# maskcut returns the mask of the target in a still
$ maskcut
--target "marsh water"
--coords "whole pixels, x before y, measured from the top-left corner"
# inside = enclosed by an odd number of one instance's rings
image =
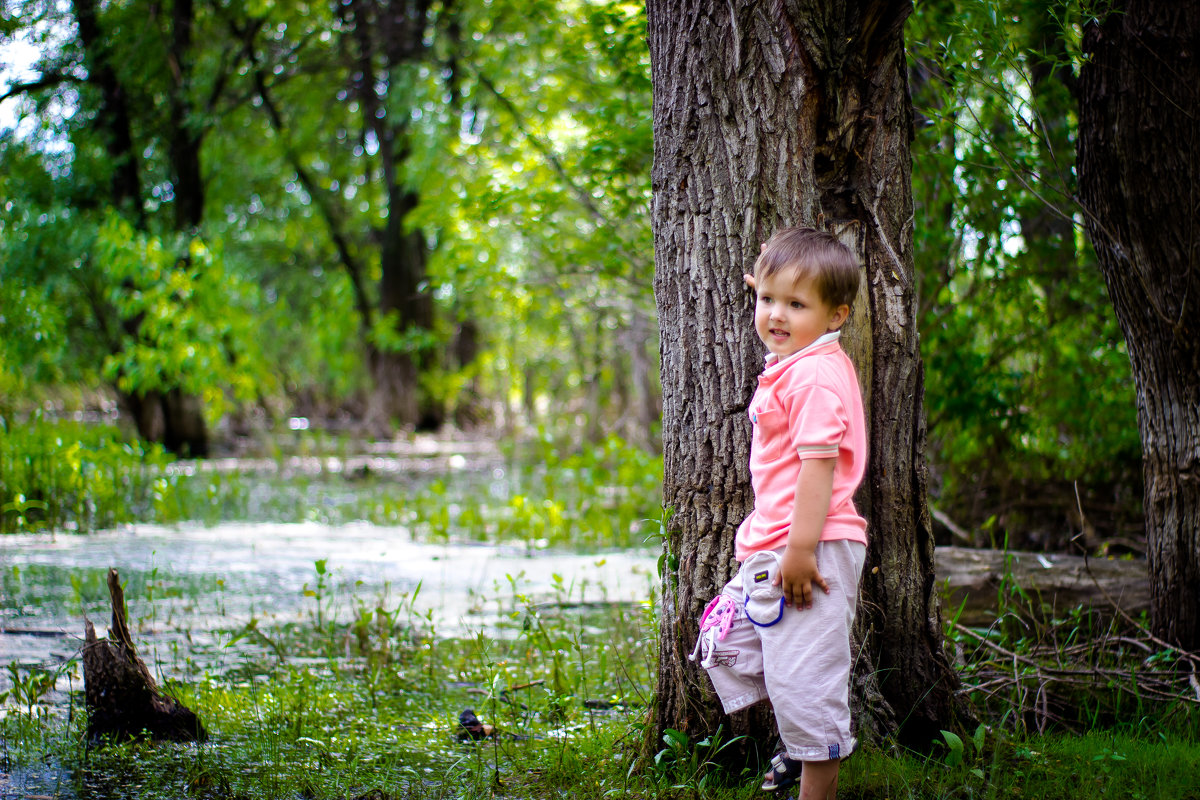
[[[117,568],[123,580],[134,639],[150,664],[171,660],[198,670],[210,669],[213,660],[232,656],[220,643],[254,620],[263,628],[321,614],[329,618],[348,618],[362,601],[394,606],[402,603],[443,635],[464,635],[480,629],[497,630],[517,593],[541,602],[585,605],[604,602],[636,602],[650,598],[656,555],[646,550],[579,554],[519,545],[417,542],[404,528],[358,523],[331,525],[316,523],[227,523],[214,526],[191,524],[171,527],[144,525],[86,535],[17,535],[0,538],[4,593],[0,606],[0,662],[52,668],[78,655],[86,616],[104,636],[111,609],[104,578],[109,567]],[[189,658],[177,659],[180,648],[187,648]]]
[[[35,673],[53,674],[54,686],[38,700],[39,712],[66,719],[82,702],[81,649],[86,619],[106,636],[111,610],[106,574],[115,567],[123,585],[132,635],[141,656],[161,683],[252,672],[276,656],[303,663],[305,657],[275,652],[281,629],[343,631],[346,663],[361,661],[346,623],[380,611],[399,624],[412,624],[440,640],[520,635],[513,620],[532,607],[551,607],[583,616],[595,610],[642,606],[655,595],[658,550],[648,546],[615,546],[594,540],[573,545],[573,531],[585,533],[608,521],[598,503],[589,521],[570,514],[590,496],[613,497],[613,490],[597,485],[592,473],[554,470],[566,483],[551,485],[551,469],[514,460],[477,443],[419,443],[415,446],[334,458],[227,459],[174,465],[180,481],[192,481],[186,499],[193,521],[171,524],[136,524],[82,534],[64,531],[0,536],[0,695]],[[0,798],[76,797],[66,768],[53,759],[33,768],[12,762],[0,773]],[[616,525],[637,529],[642,513],[625,504],[612,518]],[[23,712],[9,697],[0,715]]]
[[[440,636],[464,636],[480,631],[503,636],[505,620],[518,601],[583,607],[607,603],[637,603],[651,597],[656,557],[646,550],[580,554],[513,545],[417,542],[406,529],[361,523],[330,525],[315,523],[228,523],[211,526],[192,524],[170,527],[143,525],[85,535],[20,535],[0,538],[4,593],[0,608],[0,665],[18,664],[20,670],[44,669],[57,673],[56,687],[45,697],[56,714],[68,713],[70,703],[79,704],[82,682],[79,658],[85,617],[93,621],[100,636],[106,635],[110,605],[104,578],[109,567],[117,568],[123,580],[134,639],[153,673],[163,679],[187,680],[232,669],[261,657],[268,646],[252,637],[238,638],[236,633],[252,623],[267,629],[294,621],[311,623],[317,616],[345,621],[371,605],[393,608],[418,619]],[[69,797],[69,781],[53,763],[32,770],[19,768],[0,775],[0,798]],[[10,687],[11,675],[0,672],[0,691]]]

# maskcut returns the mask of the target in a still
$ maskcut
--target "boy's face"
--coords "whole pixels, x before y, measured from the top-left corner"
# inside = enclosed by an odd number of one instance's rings
[[[746,281],[758,292],[754,318],[756,332],[771,353],[783,359],[810,345],[826,332],[837,330],[848,316],[849,308],[845,305],[831,307],[820,297],[810,276],[798,279],[795,269],[783,269],[769,276]]]

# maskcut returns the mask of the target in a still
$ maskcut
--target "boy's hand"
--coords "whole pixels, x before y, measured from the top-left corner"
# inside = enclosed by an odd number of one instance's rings
[[[829,593],[828,585],[818,569],[814,551],[799,547],[788,546],[780,559],[780,568],[774,583],[782,586],[785,603],[798,609],[807,609],[813,606],[813,584],[817,586],[827,594]]]

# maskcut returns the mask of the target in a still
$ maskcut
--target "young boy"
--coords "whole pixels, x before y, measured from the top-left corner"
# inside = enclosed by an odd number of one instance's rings
[[[736,556],[742,568],[705,610],[697,651],[728,713],[767,698],[773,706],[784,751],[775,757],[761,787],[772,792],[800,783],[800,800],[833,800],[840,762],[857,744],[850,731],[848,692],[851,658],[849,639],[866,545],[866,524],[851,499],[863,476],[868,451],[861,395],[854,368],[837,341],[860,282],[854,255],[830,234],[806,228],[792,228],[776,233],[765,245],[746,284],[757,291],[754,329],[767,348],[766,365],[749,408],[753,429],[750,464],[756,506],[736,532]]]

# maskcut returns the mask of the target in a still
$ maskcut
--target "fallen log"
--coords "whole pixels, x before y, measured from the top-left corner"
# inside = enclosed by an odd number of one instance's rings
[[[85,641],[83,656],[86,707],[88,714],[88,735],[90,740],[141,738],[176,741],[205,741],[208,733],[194,712],[160,691],[144,662],[138,657],[128,628],[125,602],[117,570],[110,568],[107,579],[112,607],[112,623],[107,639],[98,640],[93,624],[85,618]]]
[[[1003,601],[1014,601],[1036,615],[1063,615],[1080,605],[1105,617],[1116,615],[1118,608],[1133,618],[1149,607],[1149,586],[1146,562],[1140,559],[1130,560],[954,547],[938,547],[935,551],[935,571],[944,602],[943,617],[948,620],[962,608],[958,623],[969,626],[986,626],[997,618]],[[1030,599],[1030,605],[1020,601],[1015,592],[1017,587]]]

